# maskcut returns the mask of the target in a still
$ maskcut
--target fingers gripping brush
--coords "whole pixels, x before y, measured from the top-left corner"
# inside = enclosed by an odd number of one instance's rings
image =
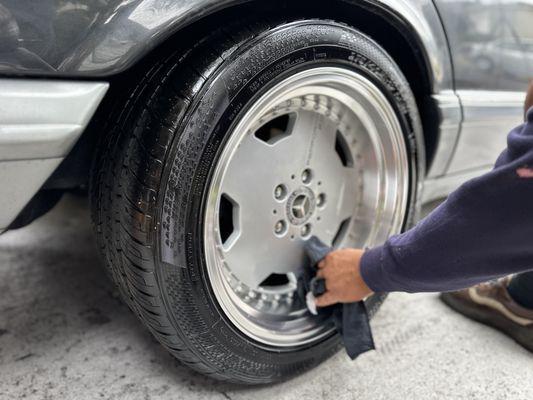
[[[375,349],[373,338],[369,323],[368,313],[364,301],[346,304],[338,304],[331,306],[317,309],[315,302],[315,298],[326,292],[325,280],[316,277],[317,269],[317,264],[328,254],[334,249],[321,242],[317,237],[312,237],[305,243],[305,249],[308,259],[308,263],[303,269],[298,280],[298,293],[301,301],[305,303],[311,314],[321,318],[325,323],[332,321],[341,337],[347,353],[352,360],[356,358],[363,353]]]

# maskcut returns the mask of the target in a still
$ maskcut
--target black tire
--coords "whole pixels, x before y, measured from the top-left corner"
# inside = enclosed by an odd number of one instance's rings
[[[318,65],[336,65],[358,71],[380,87],[393,104],[403,126],[410,165],[410,195],[406,226],[411,224],[417,205],[417,184],[424,162],[421,150],[421,127],[414,99],[408,84],[393,60],[372,40],[352,28],[330,21],[309,20],[280,24],[258,23],[246,28],[222,28],[208,35],[186,52],[178,52],[154,64],[119,109],[110,115],[110,128],[105,132],[93,170],[91,190],[93,220],[102,254],[113,278],[126,302],[162,345],[177,358],[198,371],[218,379],[240,383],[257,384],[282,380],[316,365],[339,349],[339,338],[333,335],[312,346],[281,350],[256,343],[243,335],[225,317],[215,299],[206,273],[202,242],[203,204],[211,173],[230,127],[250,101],[274,82],[292,73]],[[381,296],[371,301],[371,309],[375,312]]]

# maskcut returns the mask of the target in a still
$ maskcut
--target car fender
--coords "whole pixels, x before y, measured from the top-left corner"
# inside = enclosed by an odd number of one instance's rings
[[[3,0],[0,6],[0,19],[5,27],[0,32],[0,65],[0,73],[5,74],[21,73],[33,75],[80,76],[103,77],[120,73],[139,62],[149,52],[188,25],[224,9],[258,0],[141,0],[79,1],[63,2],[61,7],[54,2],[43,0],[36,4],[14,0]],[[401,27],[419,46],[428,67],[434,93],[452,88],[453,82],[451,62],[445,34],[438,13],[431,0],[414,1],[410,0],[340,0],[358,7],[364,7]]]

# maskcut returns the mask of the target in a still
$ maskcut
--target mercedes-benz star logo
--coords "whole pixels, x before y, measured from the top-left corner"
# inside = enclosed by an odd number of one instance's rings
[[[304,194],[302,194],[297,197],[294,200],[292,207],[292,212],[294,217],[298,219],[302,219],[306,217],[308,215],[311,205],[311,204],[310,200],[308,196]]]

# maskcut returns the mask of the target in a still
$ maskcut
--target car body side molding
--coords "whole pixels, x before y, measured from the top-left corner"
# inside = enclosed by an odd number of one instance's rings
[[[108,89],[108,83],[88,82],[70,82],[49,80],[13,79],[0,79],[0,185],[2,196],[0,196],[0,232],[8,226],[41,187],[70,151],[89,122]]]

